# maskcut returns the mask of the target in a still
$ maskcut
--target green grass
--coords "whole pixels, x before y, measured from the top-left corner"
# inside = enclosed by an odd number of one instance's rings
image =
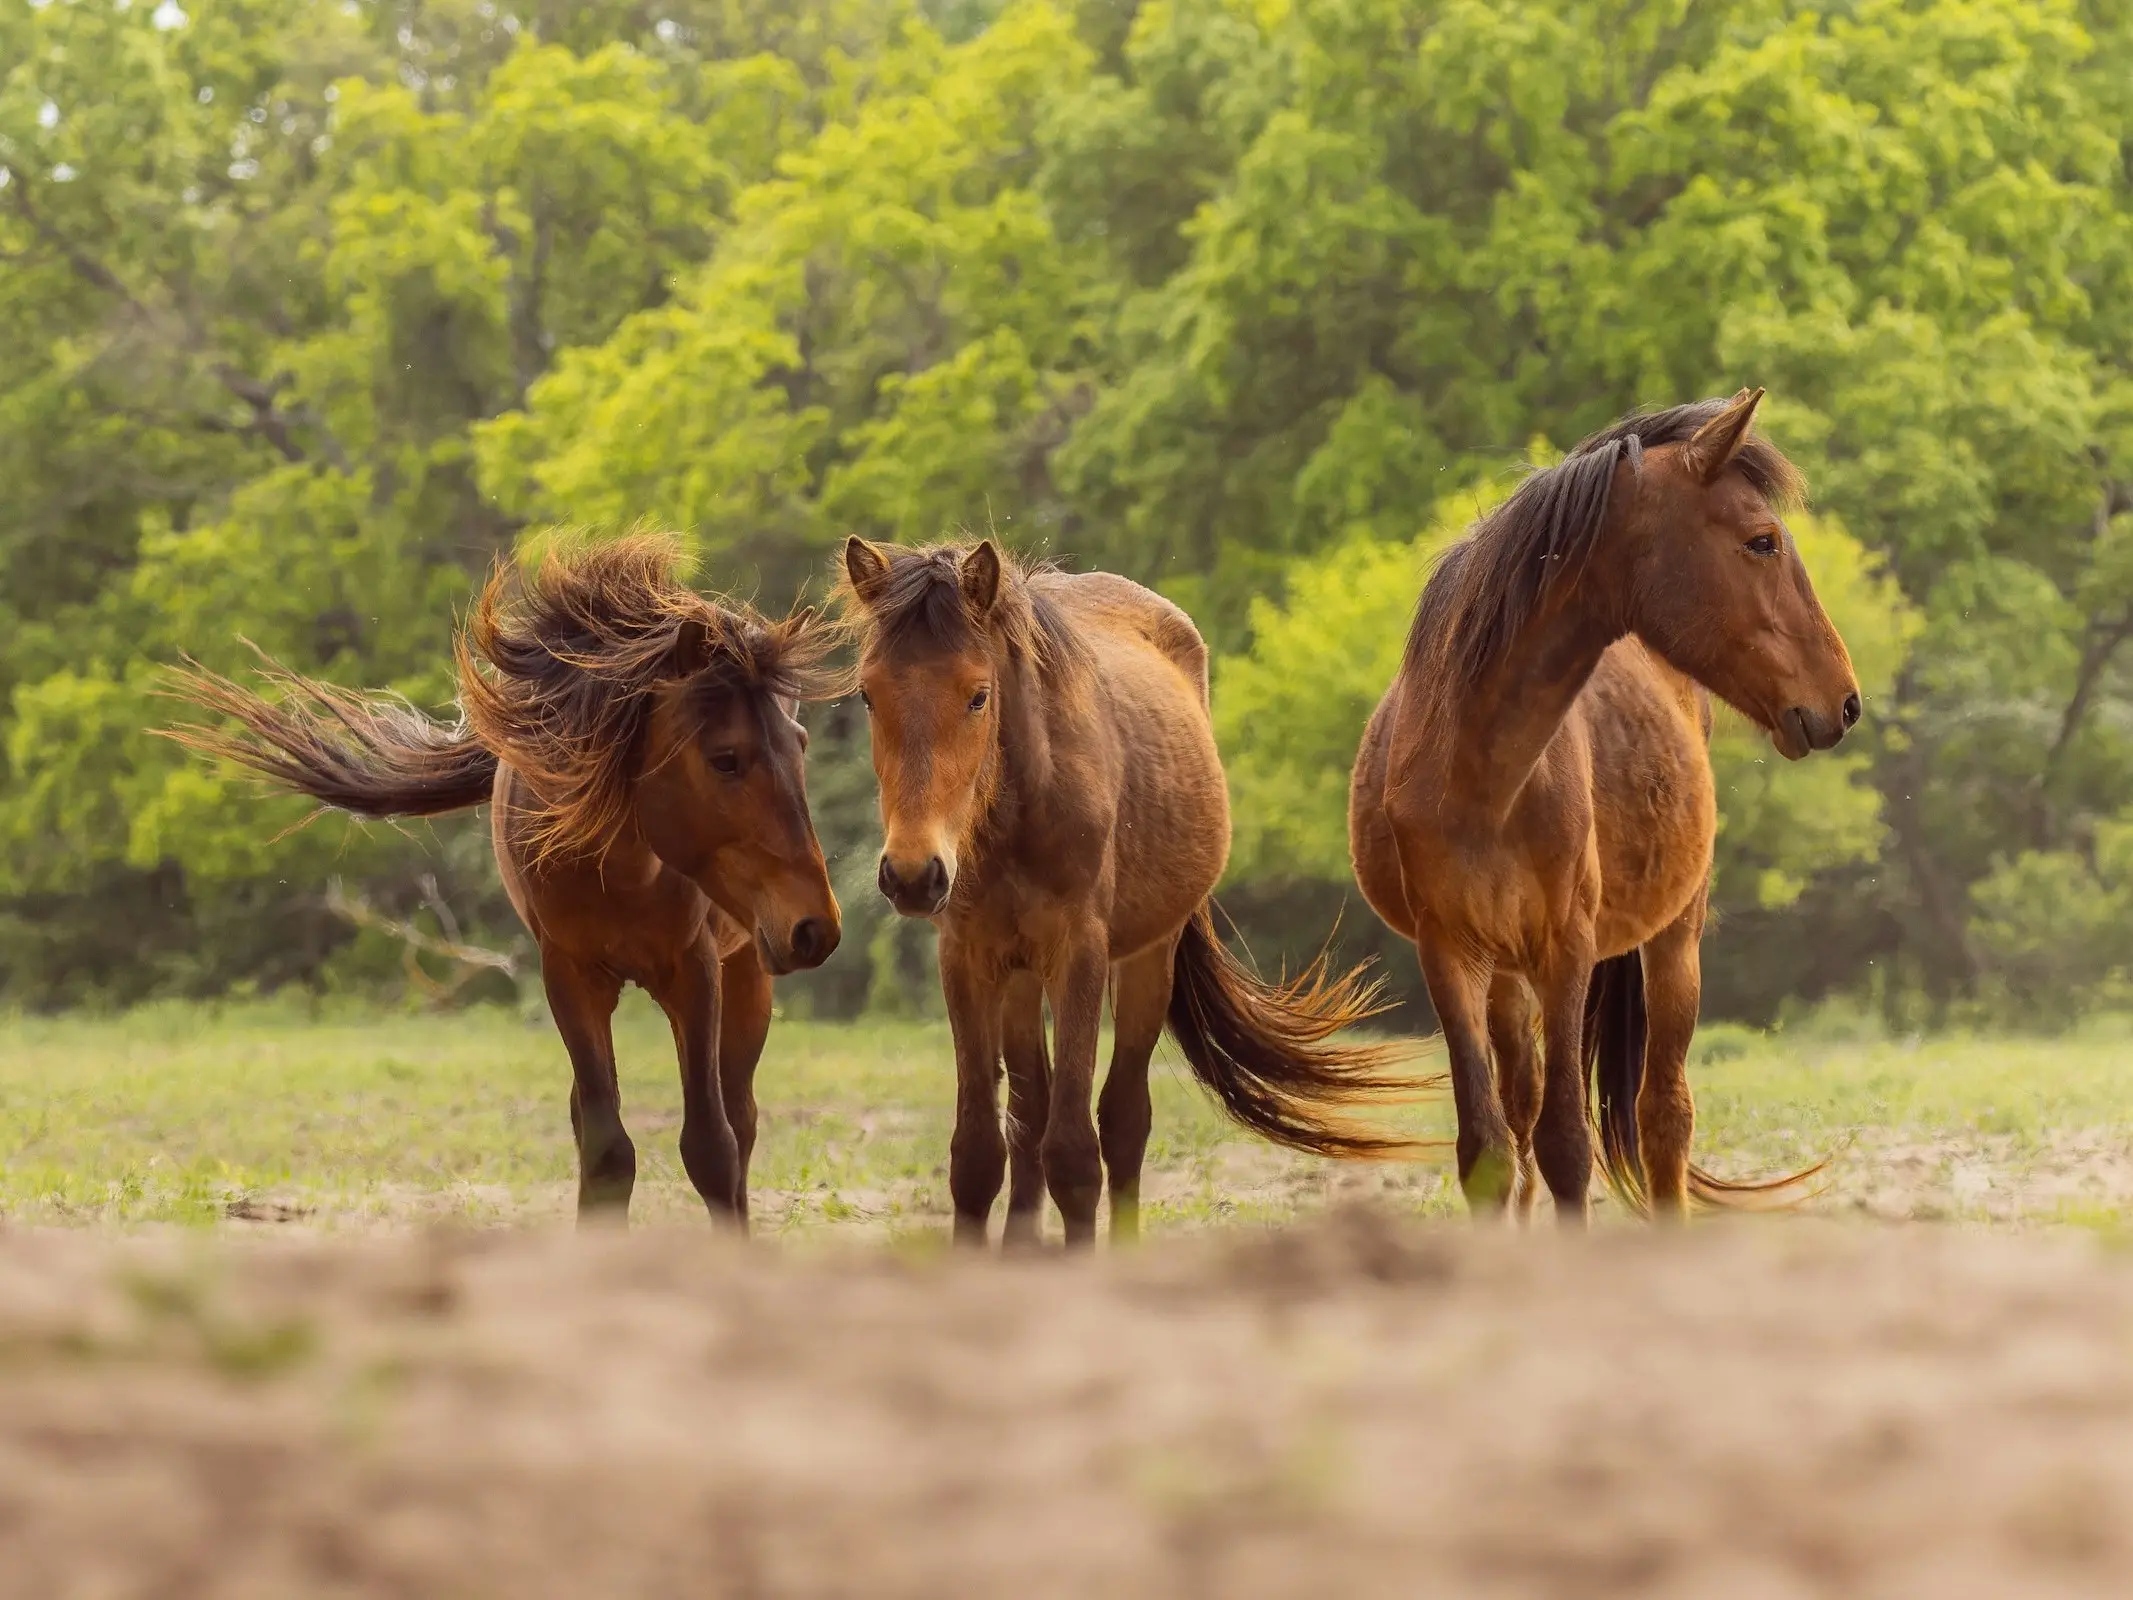
[[[264,1002],[220,1008],[162,1006],[111,1019],[0,1019],[0,1215],[46,1223],[213,1222],[237,1215],[343,1228],[443,1216],[494,1220],[567,1216],[574,1191],[563,1051],[547,1022],[493,1009],[438,1017],[354,1013],[322,1017]],[[1773,1037],[1713,1026],[1700,1037],[1695,1070],[1701,1159],[1724,1172],[1775,1171],[1839,1152],[1822,1209],[1988,1221],[2059,1221],[2118,1228],[2133,1200],[2133,1098],[2123,1027],[2102,1025],[2087,1035],[2061,1041],[1844,1039],[1806,1028]],[[945,1163],[954,1094],[946,1029],[926,1024],[831,1025],[780,1021],[758,1079],[764,1121],[751,1185],[765,1230],[937,1231],[947,1214]],[[1411,1164],[1335,1168],[1244,1139],[1211,1108],[1166,1047],[1158,1059],[1147,1216],[1156,1228],[1287,1217],[1340,1193],[1369,1193],[1410,1211],[1448,1215],[1458,1210],[1446,1149]],[[632,995],[618,1021],[625,1117],[639,1149],[639,1217],[699,1215],[675,1153],[680,1101],[668,1031],[651,1006]],[[1449,1136],[1449,1108],[1441,1100],[1391,1114],[1425,1137]]]
[[[0,1020],[0,1213],[28,1220],[101,1222],[214,1221],[237,1213],[343,1225],[441,1215],[487,1220],[569,1212],[576,1179],[567,1117],[568,1063],[548,1021],[491,1009],[446,1016],[354,1015],[317,1020],[292,1007],[261,1004],[215,1008],[161,1005],[113,1019]],[[762,1225],[772,1229],[860,1221],[923,1227],[946,1215],[945,1163],[954,1099],[948,1032],[939,1024],[834,1025],[779,1021],[757,1080],[763,1119],[751,1184]],[[1157,1064],[1151,1217],[1287,1213],[1289,1189],[1322,1181],[1322,1173],[1269,1151],[1279,1169],[1239,1183],[1235,1135],[1165,1052]],[[681,1105],[670,1034],[655,1008],[632,993],[616,1022],[626,1121],[639,1151],[638,1216],[701,1214],[675,1152]],[[1427,1189],[1439,1178],[1434,1166],[1401,1178]],[[1412,1114],[1433,1128],[1435,1107]]]

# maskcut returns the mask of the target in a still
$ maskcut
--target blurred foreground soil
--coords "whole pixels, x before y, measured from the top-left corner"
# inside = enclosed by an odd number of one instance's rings
[[[246,1238],[0,1230],[0,1593],[9,1597],[612,1596],[1118,1597],[1401,1596],[2014,1596],[2133,1594],[2133,1264],[2093,1241],[1783,1220],[1699,1227],[1676,1237],[1613,1229],[1586,1241],[1404,1226],[1358,1211],[1284,1232],[1212,1234],[1080,1262],[735,1246],[696,1228],[582,1236],[552,1231]]]

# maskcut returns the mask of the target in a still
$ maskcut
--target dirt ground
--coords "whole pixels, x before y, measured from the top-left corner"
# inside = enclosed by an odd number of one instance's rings
[[[1317,1596],[2037,1596],[2133,1593],[2133,1266],[2096,1241],[1786,1219],[1702,1227],[1672,1238],[1613,1228],[1585,1241],[1409,1226],[1354,1210],[1291,1231],[1215,1233],[1088,1261],[960,1259],[860,1248],[739,1247],[697,1230],[113,1238],[53,1229],[0,1232],[0,1593],[56,1600],[143,1596]]]

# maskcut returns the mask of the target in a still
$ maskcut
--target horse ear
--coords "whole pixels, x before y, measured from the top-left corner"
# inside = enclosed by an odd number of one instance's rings
[[[997,597],[1002,572],[1001,557],[990,539],[983,541],[964,557],[960,567],[960,584],[963,595],[973,612],[982,617],[990,611]]]
[[[871,602],[888,576],[889,566],[886,556],[876,547],[858,535],[850,535],[843,550],[846,572],[854,592],[862,602]]]
[[[715,651],[716,642],[709,624],[699,617],[689,617],[680,622],[668,660],[667,677],[678,680],[694,677],[710,665]]]
[[[1700,428],[1685,447],[1682,458],[1685,469],[1706,484],[1713,482],[1721,475],[1748,439],[1756,412],[1766,390],[1742,388],[1726,407]]]

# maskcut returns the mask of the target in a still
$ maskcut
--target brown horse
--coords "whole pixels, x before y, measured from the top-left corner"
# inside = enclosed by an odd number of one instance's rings
[[[877,881],[899,912],[935,922],[959,1085],[949,1173],[958,1241],[982,1244],[1013,1144],[1005,1242],[1033,1243],[1047,1185],[1072,1247],[1092,1242],[1101,1180],[1108,1171],[1113,1239],[1135,1235],[1142,1161],[1150,1126],[1149,1059],[1166,1022],[1198,1079],[1243,1126],[1295,1148],[1332,1155],[1385,1154],[1404,1142],[1333,1118],[1334,1107],[1401,1089],[1384,1048],[1332,1043],[1332,1034],[1374,1012],[1374,991],[1353,974],[1331,979],[1321,960],[1291,985],[1265,984],[1232,956],[1215,932],[1209,896],[1226,863],[1230,834],[1226,789],[1208,714],[1207,650],[1189,618],[1166,600],[1117,576],[1021,568],[993,547],[881,548],[854,537],[846,544],[847,609],[861,641],[860,669],[886,836]],[[1089,1112],[1106,984],[1112,993],[1115,1045],[1094,1123]],[[1003,1137],[997,1094],[1004,1055],[1011,1139]],[[1043,1017],[1050,1001],[1057,1067],[1048,1056]]]
[[[1789,760],[1835,745],[1861,714],[1858,688],[1846,649],[1820,605],[1778,511],[1803,492],[1796,469],[1750,429],[1763,390],[1629,419],[1583,442],[1560,464],[1536,473],[1445,557],[1424,588],[1399,673],[1369,723],[1352,776],[1351,853],[1365,897],[1392,928],[1414,940],[1451,1059],[1462,1187],[1474,1209],[1534,1203],[1536,1166],[1565,1222],[1584,1222],[1593,1156],[1585,1071],[1595,1067],[1602,1152],[1615,1186],[1636,1204],[1678,1213],[1692,1191],[1706,1199],[1789,1184],[1726,1185],[1689,1164],[1695,1110],[1684,1067],[1701,997],[1699,956],[1716,828],[1708,689],[1755,721]],[[1532,1017],[1537,1000],[1546,1064],[1535,1061]]]
[[[806,805],[797,700],[827,693],[835,680],[822,667],[835,635],[808,610],[775,622],[701,596],[676,581],[674,543],[643,534],[550,558],[529,573],[501,567],[481,594],[455,646],[463,721],[443,726],[391,697],[359,694],[274,671],[274,701],[198,668],[179,677],[180,695],[241,725],[242,733],[178,730],[182,743],[241,764],[326,806],[370,818],[436,815],[491,802],[494,850],[510,900],[539,945],[547,1000],[574,1067],[570,1108],[579,1156],[579,1213],[628,1212],[636,1154],[621,1120],[611,1021],[624,982],[639,983],[663,1008],[674,1031],[685,1098],[680,1147],[688,1175],[714,1217],[746,1227],[748,1167],[758,1121],[752,1081],[771,1018],[772,976],[822,963],[839,943],[840,917]]]

